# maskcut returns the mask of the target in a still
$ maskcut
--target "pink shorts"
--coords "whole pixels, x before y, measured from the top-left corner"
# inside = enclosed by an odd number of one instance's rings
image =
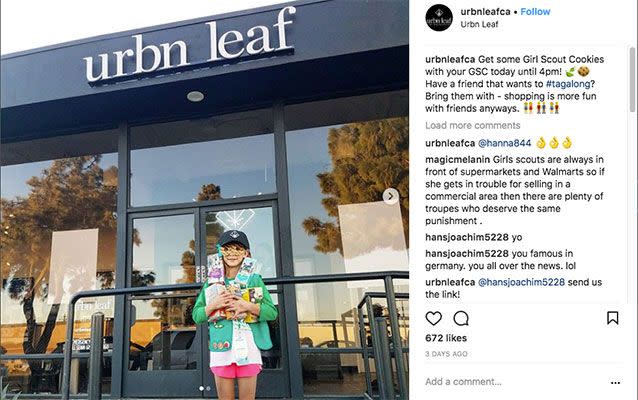
[[[213,374],[220,377],[225,378],[240,378],[251,377],[255,376],[259,374],[262,368],[262,366],[258,364],[250,364],[239,366],[235,363],[225,366],[212,367],[210,368]]]

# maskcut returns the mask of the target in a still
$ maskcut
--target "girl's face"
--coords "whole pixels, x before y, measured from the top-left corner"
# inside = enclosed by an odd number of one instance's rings
[[[221,247],[221,249],[223,260],[227,266],[232,268],[240,266],[244,259],[247,255],[247,251],[242,245],[235,243],[231,243]]]

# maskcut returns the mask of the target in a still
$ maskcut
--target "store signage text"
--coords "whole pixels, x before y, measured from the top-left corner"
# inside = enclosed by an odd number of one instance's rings
[[[117,78],[188,66],[190,63],[187,51],[187,44],[181,40],[177,40],[171,43],[151,44],[144,45],[143,34],[131,35],[135,42],[134,48],[107,53],[99,54],[97,64],[92,56],[84,57],[86,68],[86,79],[90,83]],[[280,10],[277,16],[277,21],[273,26],[277,40],[277,46],[271,45],[271,34],[270,27],[263,25],[259,25],[249,28],[244,36],[241,31],[231,30],[224,32],[219,31],[216,21],[206,22],[210,40],[210,52],[207,62],[216,62],[235,59],[245,55],[253,56],[293,49],[292,45],[288,43],[286,35],[286,25],[292,24],[293,20],[286,20],[286,16],[296,14],[296,7],[288,6]],[[171,52],[179,52],[179,62],[171,62]],[[131,71],[126,71],[125,62],[131,63],[133,59],[135,68]],[[109,59],[115,59],[115,71],[109,69]]]

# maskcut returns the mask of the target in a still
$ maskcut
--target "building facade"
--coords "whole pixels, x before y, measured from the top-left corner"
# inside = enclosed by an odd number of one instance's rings
[[[59,397],[68,297],[81,290],[199,283],[207,255],[214,252],[218,236],[227,229],[244,229],[251,241],[251,255],[261,261],[263,278],[407,270],[409,210],[408,49],[408,1],[312,1],[303,1],[114,34],[3,56],[1,60],[1,299],[0,338],[3,384],[30,397]],[[208,367],[206,331],[189,317],[197,292],[178,290],[146,295],[87,299],[77,304],[72,347],[78,354],[71,366],[71,393],[86,396],[88,373],[87,352],[91,314],[100,310],[106,317],[102,390],[107,397],[213,397],[215,388]],[[280,317],[270,325],[274,348],[263,353],[264,371],[257,382],[259,398],[361,397],[367,386],[361,349],[369,345],[356,319],[356,308],[364,293],[383,291],[383,280],[270,286]],[[407,348],[409,328],[407,298],[397,300],[401,339]],[[407,293],[407,280],[394,282],[396,293]],[[387,304],[379,299],[374,308],[382,315]]]

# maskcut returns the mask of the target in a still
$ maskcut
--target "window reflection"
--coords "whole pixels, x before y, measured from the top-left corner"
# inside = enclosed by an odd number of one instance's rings
[[[297,301],[297,309],[299,317],[298,326],[301,348],[337,348],[362,347],[360,336],[360,326],[357,312],[357,306],[367,293],[385,293],[383,282],[379,280],[373,281],[360,281],[297,285],[296,289]],[[373,308],[380,316],[387,315],[387,301],[383,298],[373,298]],[[367,313],[364,307],[364,315]]]
[[[166,216],[134,219],[132,236],[133,246],[133,264],[131,282],[131,286],[143,286],[188,283],[195,282],[195,255],[194,218],[192,214]]]
[[[409,299],[404,297],[402,299],[400,296],[409,294],[409,281],[406,279],[394,279],[394,289],[397,297],[396,302],[400,331],[400,335],[405,346],[408,346],[410,330],[409,317]]]
[[[117,132],[107,131],[2,145],[1,189],[0,236],[1,245],[0,278],[2,283],[0,297],[0,352],[8,355],[29,354],[62,353],[65,341],[67,303],[72,295],[82,290],[113,287],[115,278],[116,240],[117,158]],[[4,381],[22,381],[23,393],[52,392],[58,391],[56,377],[56,360],[25,359],[2,363],[11,364]],[[102,299],[85,299],[76,306],[77,317],[74,332],[74,345],[89,337],[90,315],[98,308],[106,317],[106,336],[111,335],[113,316],[113,299]]]
[[[262,268],[259,274],[266,278],[276,277],[272,208],[268,207],[261,208],[249,208],[228,210],[209,212],[206,213],[206,256],[211,255],[217,251],[216,246],[219,238],[222,233],[227,230],[235,229],[244,231],[249,239],[251,256],[261,262]]]
[[[256,195],[275,192],[273,117],[269,109],[217,116],[196,120],[190,120],[134,127],[131,131],[131,205],[141,206],[211,200]]]
[[[333,395],[360,394],[366,390],[365,371],[364,361],[361,353],[347,353],[337,351],[346,349],[355,350],[365,348],[372,352],[372,333],[370,329],[370,317],[384,317],[388,324],[388,340],[392,344],[388,303],[385,297],[385,288],[382,280],[343,282],[298,285],[296,289],[298,314],[305,316],[298,321],[298,326],[305,395]],[[407,298],[402,297],[407,293],[407,287],[398,279],[395,285],[397,295],[396,304],[400,338],[405,349],[407,349],[409,337],[409,311]],[[371,309],[372,315],[368,315],[368,310],[365,304],[362,309],[363,323],[358,318],[358,304],[367,295],[371,296]],[[374,359],[370,359],[369,363],[372,394],[378,393],[376,377]],[[404,358],[404,365],[408,371],[407,352]],[[331,350],[323,353],[319,350]]]
[[[302,352],[301,356],[304,391],[304,395],[350,395],[359,396],[366,391],[365,367],[362,355],[341,353],[321,354],[314,353],[304,354]],[[378,392],[373,362],[371,361],[371,375],[373,390],[373,394]]]
[[[43,358],[36,360],[27,360],[21,359],[5,360],[0,363],[6,370],[7,375],[3,377],[3,388],[7,389],[8,399],[17,394],[59,394],[61,389],[63,358]],[[74,358],[72,362],[72,373],[70,377],[70,394],[87,393],[89,370],[89,358]],[[110,394],[111,378],[111,357],[107,355],[103,358],[102,369],[102,394]]]
[[[407,92],[401,91],[290,106],[286,107],[287,149],[294,265],[296,275],[408,269],[407,255],[409,218],[409,137],[407,111]],[[393,187],[401,197],[396,203],[383,202],[383,192]]]
[[[310,275],[408,269],[409,211],[409,136],[407,90],[294,105],[286,107],[286,135],[294,270],[296,275]],[[368,292],[386,292],[382,281],[301,285],[296,286],[298,320],[305,393],[316,395],[339,394],[360,394],[366,390],[362,355],[341,353],[314,353],[318,350],[369,347],[371,338],[368,324],[360,325],[356,306]],[[401,337],[406,340],[409,329],[405,304],[398,300]],[[387,300],[379,298],[373,298],[373,313],[378,316],[388,316]],[[383,202],[383,192],[391,187],[400,195],[397,202]],[[372,391],[377,391],[372,365]]]
[[[187,296],[180,294],[166,294],[164,295],[136,296],[134,301],[130,302],[135,309],[135,320],[130,332],[129,370],[135,371],[196,369],[200,355],[200,344],[196,339],[196,327],[191,315],[195,300],[195,295]]]

